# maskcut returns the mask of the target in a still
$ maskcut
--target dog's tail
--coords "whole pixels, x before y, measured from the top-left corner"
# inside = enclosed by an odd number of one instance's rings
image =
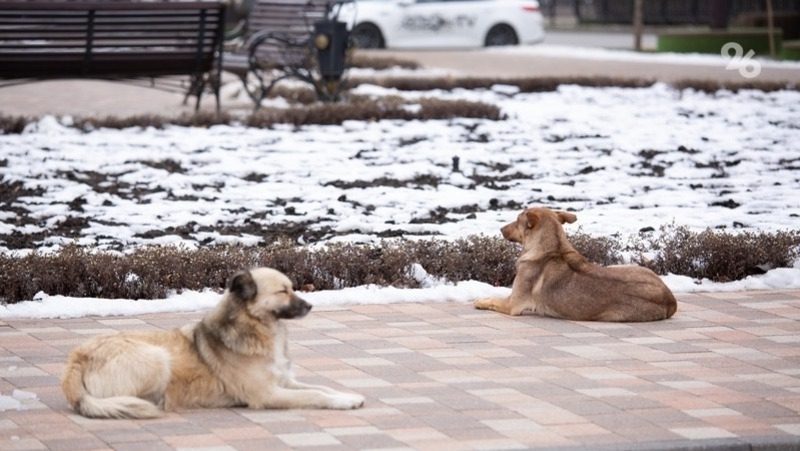
[[[146,400],[132,396],[118,396],[103,398],[95,397],[89,394],[83,382],[84,371],[89,359],[87,355],[79,351],[74,351],[70,358],[62,380],[62,389],[67,400],[74,410],[84,416],[94,418],[155,418],[163,415],[163,411],[154,404]]]

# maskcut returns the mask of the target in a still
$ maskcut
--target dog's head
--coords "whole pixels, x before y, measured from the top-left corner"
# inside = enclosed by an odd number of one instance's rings
[[[312,306],[294,293],[290,279],[280,272],[270,268],[258,268],[251,270],[240,271],[230,278],[228,285],[229,296],[236,302],[240,303],[252,317],[263,318],[273,317],[279,319],[301,318],[311,310]]]
[[[541,207],[539,208],[527,208],[520,213],[516,220],[502,227],[501,231],[505,239],[524,245],[532,237],[539,232],[549,227],[553,227],[557,230],[561,229],[561,225],[565,223],[574,223],[577,219],[576,215],[572,213],[564,211],[556,211]]]

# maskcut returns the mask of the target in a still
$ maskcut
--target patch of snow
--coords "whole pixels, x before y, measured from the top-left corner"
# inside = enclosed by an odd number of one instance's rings
[[[800,288],[800,268],[775,268],[762,275],[749,276],[741,280],[723,283],[715,282],[705,279],[698,281],[689,277],[671,274],[661,277],[674,292],[726,292],[760,290],[791,289]]]
[[[0,318],[6,319],[25,318],[73,318],[91,316],[135,315],[166,312],[185,312],[209,310],[219,302],[221,294],[211,290],[199,291],[186,291],[158,300],[140,300],[81,298],[37,294],[35,300],[0,306]],[[371,285],[305,293],[299,294],[313,305],[327,307],[351,305],[380,305],[398,303],[441,303],[445,302],[470,303],[477,299],[489,297],[505,297],[511,294],[510,288],[493,286],[478,281],[467,281],[448,283],[429,275],[421,265],[416,265],[411,269],[424,288],[414,289],[375,286]],[[675,293],[700,292],[711,292],[800,288],[800,264],[794,267],[774,269],[763,275],[751,276],[741,281],[726,283],[716,283],[705,280],[698,283],[687,277],[672,275],[661,277]]]
[[[27,401],[33,401],[38,400],[38,396],[36,393],[20,390],[15,388],[12,393],[12,398],[22,402]]]
[[[71,318],[91,316],[135,315],[149,313],[197,311],[210,309],[219,302],[220,293],[208,289],[203,291],[187,291],[172,295],[165,299],[153,300],[82,298],[63,296],[50,296],[44,293],[37,293],[33,300],[7,305],[0,305],[0,318]]]
[[[12,410],[20,410],[22,405],[20,401],[10,396],[0,395],[0,412]]]

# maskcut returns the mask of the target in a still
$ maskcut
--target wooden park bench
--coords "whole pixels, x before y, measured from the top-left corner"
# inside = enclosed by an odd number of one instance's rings
[[[344,71],[344,57],[348,42],[348,34],[345,23],[337,22],[332,12],[343,0],[250,0],[250,7],[244,24],[241,43],[230,53],[226,53],[224,69],[238,75],[257,109],[278,82],[287,78],[299,79],[312,85],[320,100],[333,100],[338,97],[341,86],[341,78]]]
[[[149,78],[153,87],[156,77],[181,75],[190,77],[187,94],[197,97],[195,109],[199,108],[202,94],[207,87],[214,93],[218,112],[220,107],[221,60],[226,7],[223,3],[210,1],[168,2],[101,1],[41,1],[0,1],[0,80],[6,80],[5,86],[34,80],[58,78],[94,78],[111,80]]]

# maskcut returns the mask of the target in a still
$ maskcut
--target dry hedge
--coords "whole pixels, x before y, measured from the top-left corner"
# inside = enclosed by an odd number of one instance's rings
[[[354,96],[349,102],[333,103],[319,103],[282,109],[270,108],[262,109],[242,119],[225,113],[219,115],[209,112],[203,112],[175,117],[168,117],[157,115],[138,115],[125,117],[75,118],[71,126],[84,131],[88,131],[98,128],[124,129],[130,127],[147,127],[162,128],[167,125],[202,127],[243,123],[247,126],[265,128],[280,124],[292,124],[296,126],[316,124],[323,125],[337,125],[349,120],[377,121],[388,119],[417,120],[446,119],[463,117],[496,120],[504,119],[504,115],[497,106],[479,102],[425,98],[410,103],[399,97],[387,97],[375,99]],[[0,134],[19,134],[30,122],[36,122],[35,118],[5,116],[0,115]]]
[[[412,265],[419,262],[431,276],[451,281],[478,280],[498,286],[510,286],[514,275],[514,264],[519,252],[518,246],[496,237],[475,236],[458,240],[386,241],[376,244],[331,243],[313,250],[284,241],[263,247],[222,246],[194,249],[152,246],[139,249],[127,254],[97,252],[71,245],[56,253],[32,253],[22,258],[0,253],[0,304],[32,299],[39,290],[53,295],[88,297],[142,299],[163,298],[172,290],[222,288],[230,275],[245,267],[270,266],[285,272],[297,287],[332,289],[369,284],[416,287],[421,283],[413,276]],[[625,245],[614,238],[592,237],[579,231],[569,237],[577,249],[592,261],[603,264],[617,264],[623,262],[622,252],[630,252],[637,263],[645,265],[660,274],[672,273],[720,281],[736,280],[769,268],[790,266],[800,253],[800,231],[758,232],[733,233],[713,230],[693,232],[683,227],[663,227],[660,234],[641,235]],[[648,261],[640,256],[646,252],[657,255]]]
[[[398,67],[404,69],[415,70],[420,68],[419,63],[411,60],[394,57],[367,55],[356,52],[350,52],[348,56],[348,66],[354,68],[367,68],[377,70],[384,70]]]
[[[497,84],[516,86],[523,93],[556,91],[560,85],[577,85],[587,87],[644,88],[654,84],[656,80],[637,78],[590,76],[497,78],[489,77],[421,77],[417,78],[405,77],[388,77],[373,76],[369,77],[352,77],[347,81],[350,88],[363,84],[369,84],[406,91],[414,91],[466,89],[488,89]],[[670,83],[676,90],[692,89],[709,93],[725,90],[736,92],[743,89],[750,89],[768,92],[787,89],[794,90],[800,89],[800,85],[793,83],[784,83],[769,81],[723,81],[696,79],[684,79]]]
[[[800,231],[756,232],[747,231],[739,233],[723,232],[709,229],[698,233],[683,227],[671,227],[662,228],[662,234],[644,237],[631,247],[640,250],[648,250],[656,254],[654,259],[648,260],[641,258],[636,259],[637,263],[647,266],[657,273],[662,274],[670,273],[690,276],[697,279],[707,278],[714,281],[724,282],[742,279],[750,275],[761,274],[772,268],[791,266],[800,254]]]

